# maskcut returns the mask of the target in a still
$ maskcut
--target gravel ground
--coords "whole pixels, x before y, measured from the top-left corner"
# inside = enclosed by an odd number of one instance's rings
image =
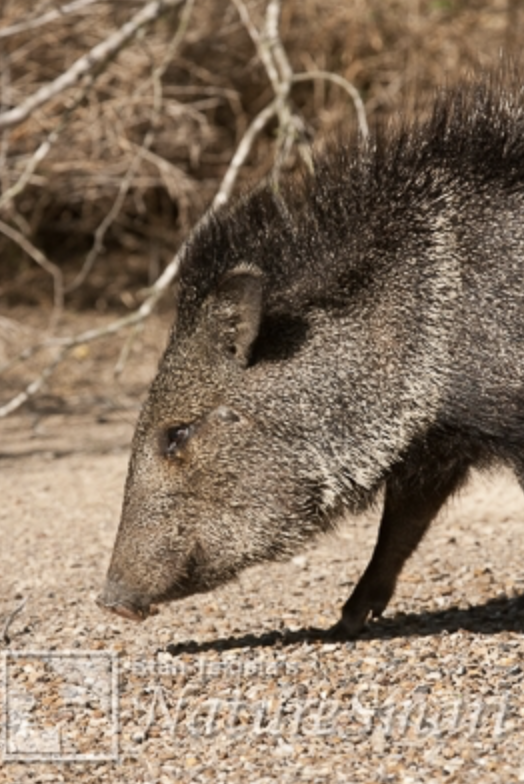
[[[377,515],[347,521],[339,530],[290,562],[255,568],[221,590],[164,607],[141,626],[102,613],[94,604],[108,561],[118,520],[132,415],[72,413],[20,414],[0,424],[0,534],[2,538],[0,629],[8,622],[1,693],[3,719],[0,782],[145,782],[390,782],[524,782],[522,743],[524,727],[524,646],[518,597],[524,589],[521,537],[524,496],[509,474],[475,478],[462,495],[449,505],[406,568],[388,613],[355,641],[335,644],[324,641],[315,629],[328,627],[366,564],[376,534]]]

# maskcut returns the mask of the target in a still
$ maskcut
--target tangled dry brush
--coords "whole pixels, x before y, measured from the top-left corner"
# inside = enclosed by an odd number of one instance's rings
[[[3,0],[0,23],[0,302],[55,304],[55,320],[66,305],[116,305],[133,311],[143,301],[144,291],[172,262],[173,253],[211,204],[227,200],[233,192],[270,174],[277,176],[307,156],[310,144],[341,128],[366,133],[368,124],[375,125],[396,111],[411,112],[416,101],[432,87],[475,67],[493,65],[503,53],[517,52],[519,24],[524,22],[519,0],[295,0],[69,0],[42,0],[30,4]],[[150,310],[173,276],[165,275],[146,311]]]

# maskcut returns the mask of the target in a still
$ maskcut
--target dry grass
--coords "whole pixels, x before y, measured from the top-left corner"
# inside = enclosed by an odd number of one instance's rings
[[[65,298],[71,304],[133,304],[129,293],[155,278],[213,198],[244,131],[254,117],[272,98],[271,84],[231,0],[197,0],[177,51],[172,48],[183,5],[143,31],[101,70],[91,86],[77,86],[61,93],[1,137],[0,153],[2,193],[15,184],[37,147],[61,124],[60,136],[21,192],[0,211],[0,219],[16,229],[63,271],[66,287],[76,283],[93,243],[94,233],[116,203],[115,214],[102,241],[105,251],[94,258],[88,275]],[[360,90],[371,126],[396,111],[411,112],[416,102],[435,86],[469,70],[494,66],[502,53],[515,53],[524,14],[516,0],[315,0],[283,0],[281,38],[295,72],[325,70],[344,76]],[[54,79],[143,7],[144,2],[99,0],[41,26],[1,37],[0,72],[3,108],[15,106]],[[309,139],[317,138],[341,126],[355,127],[355,111],[345,92],[335,85],[315,79],[292,87],[292,108],[302,116]],[[0,235],[0,295],[8,304],[22,300],[41,303],[52,298],[52,279],[11,239]],[[238,188],[267,174],[274,162],[276,126],[274,122],[260,135],[240,175]],[[44,0],[34,5],[29,18],[17,0],[3,0],[0,30],[38,17],[61,4]],[[266,0],[248,2],[253,20],[261,27]],[[161,94],[155,92],[155,70],[162,67]],[[289,169],[295,161],[292,154],[285,163]]]

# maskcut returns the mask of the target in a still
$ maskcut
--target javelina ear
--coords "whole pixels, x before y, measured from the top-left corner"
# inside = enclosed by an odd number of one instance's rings
[[[261,270],[256,267],[243,264],[228,272],[220,282],[215,293],[213,305],[213,327],[221,348],[235,358],[238,363],[245,367],[248,363],[252,346],[258,334],[262,315],[263,299],[263,280]]]

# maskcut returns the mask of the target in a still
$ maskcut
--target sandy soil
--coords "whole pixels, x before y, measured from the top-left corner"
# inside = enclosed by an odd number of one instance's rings
[[[287,563],[257,567],[219,591],[162,608],[159,615],[138,626],[104,614],[94,604],[108,561],[118,521],[129,444],[138,405],[162,345],[165,322],[151,324],[134,345],[124,378],[116,385],[111,371],[121,346],[109,343],[80,350],[46,393],[22,412],[0,423],[0,514],[1,558],[0,631],[7,622],[2,683],[2,725],[0,781],[12,782],[326,782],[524,782],[522,743],[524,724],[524,658],[523,621],[518,598],[524,588],[522,532],[524,495],[508,473],[478,478],[443,513],[407,567],[387,615],[352,643],[328,643],[312,630],[334,623],[340,606],[365,565],[376,534],[376,515],[347,521],[338,532]],[[24,378],[24,368],[11,373],[0,395],[6,400]],[[40,323],[34,314],[23,313],[29,340]],[[12,335],[4,345],[5,353],[13,352]],[[64,329],[85,326],[72,320]]]

